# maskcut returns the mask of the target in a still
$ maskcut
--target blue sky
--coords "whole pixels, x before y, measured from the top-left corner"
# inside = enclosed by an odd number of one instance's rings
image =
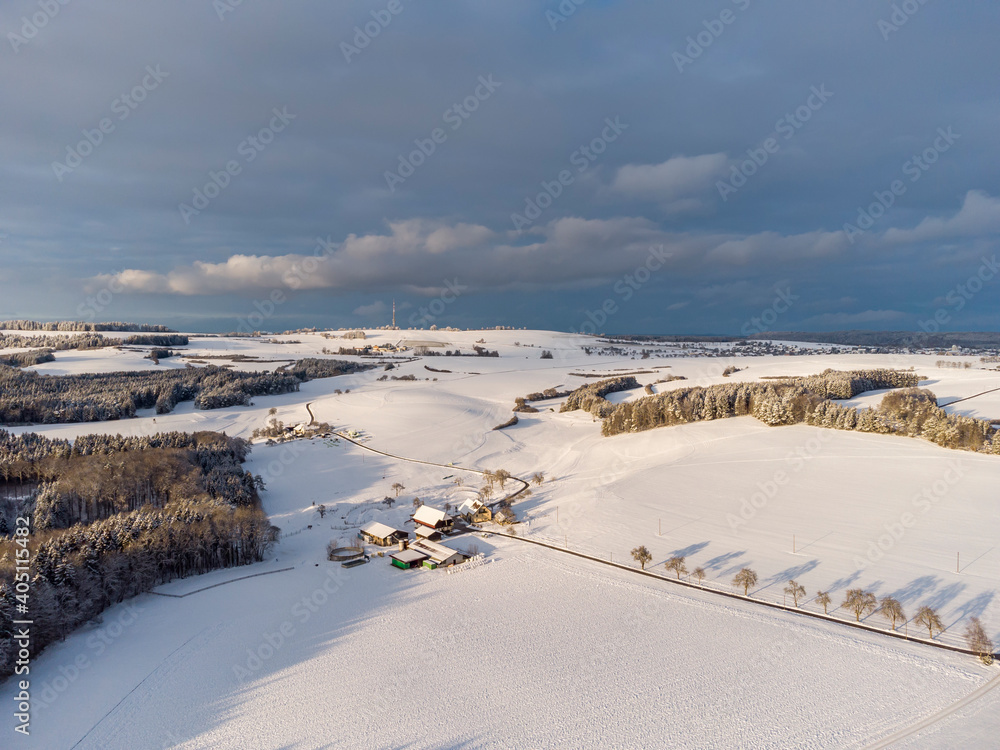
[[[519,2],[488,3],[198,1],[120,3],[17,1],[0,9],[3,117],[0,121],[0,318],[147,320],[193,330],[231,330],[251,320],[266,329],[384,324],[394,298],[400,324],[493,325],[614,332],[740,333],[757,328],[827,330],[853,328],[914,330],[937,315],[950,330],[998,330],[994,264],[1000,230],[1000,98],[998,90],[1000,8],[994,3],[720,0],[708,3]]]

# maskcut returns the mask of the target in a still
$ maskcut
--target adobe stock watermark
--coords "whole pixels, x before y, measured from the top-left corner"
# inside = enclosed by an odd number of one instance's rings
[[[620,122],[620,116],[605,119],[605,126],[599,135],[586,144],[581,146],[572,152],[569,158],[569,164],[576,167],[576,175],[569,169],[561,170],[552,181],[543,180],[540,184],[542,190],[534,196],[525,198],[525,208],[523,213],[511,213],[511,219],[514,229],[519,232],[532,225],[541,215],[543,210],[551,206],[569,185],[573,184],[578,174],[584,173],[606,150],[608,145],[616,140],[629,126]]]
[[[459,278],[452,280],[443,280],[443,289],[439,295],[425,306],[423,305],[410,315],[408,321],[412,327],[421,328],[434,324],[446,311],[448,307],[456,301],[469,287],[459,283]]]
[[[781,488],[789,484],[793,476],[803,470],[809,461],[821,453],[829,441],[833,438],[833,429],[820,428],[813,437],[786,455],[787,470],[781,469],[775,471],[770,479],[756,483],[756,491],[739,499],[739,513],[727,513],[726,519],[732,532],[739,533],[742,527],[747,526],[768,503],[777,496]]]
[[[299,290],[316,272],[322,263],[328,259],[339,246],[329,236],[326,239],[319,237],[313,255],[295,264],[282,275],[282,281],[285,286],[293,290]],[[238,319],[237,332],[250,334],[260,331],[263,323],[275,316],[280,306],[287,302],[288,297],[282,288],[274,288],[267,296],[253,302],[254,312]]]
[[[747,184],[748,180],[767,164],[771,157],[780,151],[782,144],[778,139],[778,135],[785,141],[791,140],[808,121],[833,97],[834,93],[828,90],[825,84],[810,87],[810,93],[805,102],[779,119],[775,124],[773,134],[764,139],[758,147],[747,149],[747,159],[731,167],[731,177],[727,180],[718,180],[715,185],[723,201],[728,201],[729,197]]]
[[[361,54],[381,32],[391,24],[394,18],[405,10],[401,0],[389,0],[385,8],[370,10],[372,20],[365,22],[362,26],[354,26],[353,44],[349,42],[340,42],[340,49],[347,63],[350,64],[354,58]]]
[[[21,17],[22,25],[19,34],[12,32],[8,33],[7,37],[15,54],[19,53],[20,49],[38,36],[40,30],[48,26],[51,20],[59,14],[61,8],[69,4],[71,0],[38,0],[37,5],[39,9],[30,16]]]
[[[857,569],[864,569],[868,564],[878,562],[898,543],[905,537],[907,531],[916,525],[919,517],[926,514],[952,492],[965,476],[965,472],[961,459],[955,459],[948,462],[948,468],[941,477],[921,489],[919,493],[913,496],[910,501],[913,511],[904,511],[895,522],[882,525],[885,532],[868,544],[864,558],[856,554],[852,560]]]
[[[562,0],[555,9],[546,9],[545,16],[551,30],[555,31],[559,25],[568,21],[570,17],[576,13],[580,6],[586,3],[586,0]]]
[[[681,73],[703,55],[725,31],[730,26],[737,20],[738,14],[729,8],[725,8],[716,16],[702,21],[703,30],[692,36],[686,38],[687,45],[682,53],[675,51],[672,55],[673,61]],[[751,5],[751,0],[730,0],[740,12],[746,11]]]
[[[48,681],[43,682],[37,693],[33,704],[36,709],[47,709],[94,664],[94,659],[99,657],[129,628],[134,624],[144,612],[144,608],[133,602],[122,604],[123,609],[109,622],[103,625],[88,636],[85,641],[86,651],[81,651],[70,661],[57,667],[58,674]]]
[[[190,225],[191,219],[207,209],[211,202],[219,196],[224,189],[230,185],[234,177],[242,173],[244,165],[253,162],[274,140],[276,135],[284,131],[293,120],[297,119],[297,115],[290,113],[286,105],[280,109],[273,107],[270,122],[255,134],[242,140],[237,148],[237,154],[243,158],[243,162],[234,159],[228,161],[220,171],[209,170],[209,179],[203,186],[194,188],[191,202],[178,204],[179,213],[185,224]]]
[[[957,313],[964,309],[967,303],[991,281],[995,278],[1000,266],[995,253],[991,258],[981,257],[982,262],[976,272],[972,274],[962,283],[956,285],[945,296],[946,306],[940,307],[930,319],[918,321],[918,325],[924,332],[929,334],[938,332],[952,321],[952,313]]]
[[[112,101],[110,108],[112,114],[117,116],[115,120],[110,117],[101,118],[94,129],[85,128],[81,131],[83,138],[74,145],[67,145],[64,162],[54,161],[51,166],[57,181],[62,182],[66,175],[70,174],[76,169],[103,144],[107,136],[114,132],[118,123],[126,120],[135,110],[169,75],[158,65],[145,67],[145,74],[135,86],[128,92],[123,93]]]
[[[238,8],[243,5],[244,0],[213,0],[212,6],[215,11],[220,22],[223,22],[228,14],[234,12]]]
[[[891,5],[892,12],[887,19],[880,19],[877,23],[877,27],[884,41],[888,41],[891,35],[901,30],[901,28],[930,0],[905,0]]]
[[[843,229],[850,243],[854,244],[858,238],[875,225],[895,203],[897,198],[905,194],[908,186],[900,179],[894,179],[887,189],[874,191],[875,200],[866,207],[858,207],[855,223],[845,223]],[[909,177],[910,184],[918,182],[945,153],[960,139],[961,135],[954,132],[952,126],[937,129],[937,135],[929,146],[903,163],[901,170],[904,176]]]
[[[622,304],[627,303],[652,278],[653,274],[662,269],[673,253],[665,251],[663,244],[651,247],[645,261],[616,281],[612,287],[613,295],[609,296],[595,309],[586,311],[584,320],[578,328],[571,329],[572,333],[597,334],[611,317],[619,312]]]
[[[438,147],[447,141],[450,133],[442,127],[434,127],[426,138],[414,138],[415,149],[405,155],[399,153],[397,167],[393,170],[386,170],[383,175],[390,193],[394,193],[397,187],[402,184],[437,151]],[[493,80],[493,73],[477,78],[478,83],[473,92],[458,102],[452,104],[442,115],[443,122],[449,126],[451,133],[459,130],[472,114],[478,110],[481,104],[489,99],[503,83]]]
[[[78,319],[87,322],[95,322],[98,316],[111,305],[115,296],[125,291],[124,285],[120,280],[120,270],[109,274],[110,278],[105,286],[89,297],[77,307],[76,312]]]
[[[741,333],[748,337],[755,334],[763,333],[771,329],[781,315],[787,312],[800,297],[792,292],[790,286],[783,289],[775,287],[775,297],[771,305],[763,310],[759,315],[751,317],[741,328]]]
[[[326,571],[326,580],[308,595],[304,596],[291,607],[291,618],[284,620],[275,630],[265,632],[255,647],[246,649],[247,658],[243,662],[233,665],[232,669],[235,677],[240,682],[248,681],[272,659],[295,634],[337,594],[347,580],[345,572],[341,567],[329,567]]]

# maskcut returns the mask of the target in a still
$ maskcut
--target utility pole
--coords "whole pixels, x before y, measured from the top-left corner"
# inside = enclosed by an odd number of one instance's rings
[[[393,298],[392,307],[392,327],[394,331],[396,327],[396,310],[395,301]]]

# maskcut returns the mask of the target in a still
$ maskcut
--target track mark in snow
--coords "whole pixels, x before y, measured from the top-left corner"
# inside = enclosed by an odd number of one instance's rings
[[[159,671],[177,654],[193,641],[200,636],[211,630],[218,630],[220,626],[217,625],[213,627],[207,627],[194,635],[182,644],[161,661],[149,674],[134,687],[87,731],[70,749],[73,750],[79,746],[101,723],[119,708],[122,704]]]
[[[1000,674],[987,683],[960,700],[948,707],[931,715],[920,722],[897,732],[874,745],[870,745],[866,750],[877,750],[888,747],[893,744],[916,734],[926,728],[946,718],[1000,686]]]
[[[160,593],[153,590],[148,593],[159,596],[174,598],[182,598],[214,588],[247,579],[282,572],[294,570],[294,566],[281,569],[256,573],[217,583],[197,589],[193,591],[178,595],[179,594]]]

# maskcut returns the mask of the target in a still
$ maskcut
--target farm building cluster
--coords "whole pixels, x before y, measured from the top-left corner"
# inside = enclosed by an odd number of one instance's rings
[[[394,528],[379,522],[372,522],[362,528],[357,537],[364,542],[384,547],[396,546],[399,548],[389,556],[391,565],[400,569],[449,567],[465,561],[468,556],[463,552],[448,546],[440,542],[442,536],[449,534],[454,530],[454,519],[443,510],[422,504],[412,516],[415,540],[411,541],[409,531]]]

